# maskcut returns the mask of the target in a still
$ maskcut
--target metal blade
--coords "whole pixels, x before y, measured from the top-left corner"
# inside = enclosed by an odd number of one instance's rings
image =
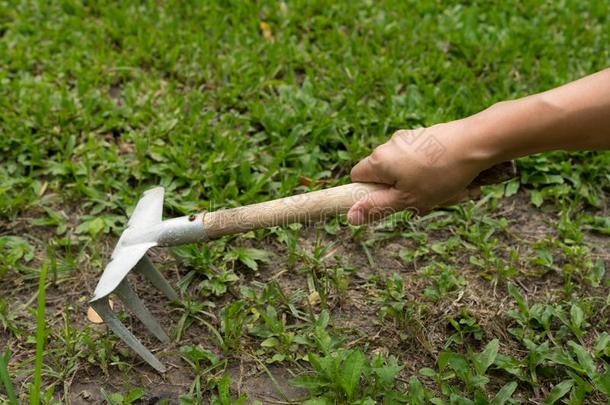
[[[132,214],[128,223],[128,227],[133,228],[144,228],[161,222],[162,217],[164,194],[164,187],[156,187],[144,192]]]
[[[134,270],[140,274],[148,280],[158,289],[171,301],[176,301],[179,299],[178,295],[172,287],[168,282],[152,263],[150,259],[145,255],[138,263],[134,269]]]
[[[157,337],[162,343],[169,343],[169,338],[158,322],[139,298],[126,279],[124,279],[115,290],[115,292],[128,309],[145,325],[147,329]]]
[[[102,297],[106,296],[116,289],[121,282],[127,275],[132,268],[136,265],[145,254],[148,249],[156,245],[156,243],[142,243],[142,244],[125,247],[115,252],[111,261],[106,267],[96,287],[92,301],[98,300]]]
[[[163,373],[167,370],[163,365],[121,322],[112,311],[109,306],[107,295],[99,300],[91,302],[92,306],[98,314],[116,335],[121,339],[133,350],[151,366],[158,371]]]

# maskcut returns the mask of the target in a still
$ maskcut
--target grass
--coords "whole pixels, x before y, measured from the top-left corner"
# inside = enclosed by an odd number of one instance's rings
[[[8,363],[10,359],[11,355],[10,350],[0,354],[0,379],[2,382],[7,399],[6,400],[8,404],[13,405],[18,404],[17,399],[14,388],[10,379],[10,376],[8,372]]]
[[[294,226],[258,231],[209,243],[153,252],[153,259],[179,289],[183,303],[170,307],[141,283],[134,283],[175,341],[167,347],[145,340],[171,369],[164,378],[153,373],[114,337],[86,320],[87,300],[141,192],[157,184],[166,187],[166,217],[246,204],[347,182],[350,168],[396,129],[428,125],[469,115],[497,102],[550,88],[609,66],[610,6],[605,1],[512,1],[443,4],[423,1],[168,2],[0,2],[0,353],[12,352],[0,363],[0,403],[12,400],[11,386],[23,404],[40,374],[40,403],[103,401],[110,403],[166,402],[230,404],[246,401],[370,404],[375,402],[424,404],[607,403],[610,392],[610,306],[608,206],[610,156],[609,152],[547,153],[519,159],[520,179],[487,190],[484,199],[418,218],[403,214],[371,227],[348,227],[343,218],[312,226]],[[38,334],[41,319],[29,308],[39,297],[38,280],[45,280],[44,318],[47,337]],[[116,303],[121,317],[140,337],[143,329]]]
[[[47,264],[45,262],[40,268],[40,272],[37,298],[36,325],[36,337],[35,360],[35,365],[33,383],[30,389],[30,404],[37,405],[40,403],[40,399],[42,375],[42,370],[44,351],[45,341],[47,336],[45,324],[45,312],[46,306],[45,295],[47,279]]]

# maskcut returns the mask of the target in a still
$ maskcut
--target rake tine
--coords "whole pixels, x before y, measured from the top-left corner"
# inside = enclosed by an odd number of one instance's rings
[[[122,323],[111,310],[108,303],[108,298],[107,296],[92,302],[91,305],[98,314],[116,335],[121,339],[133,350],[151,366],[158,371],[163,373],[167,370],[162,364]]]
[[[177,301],[179,298],[176,292],[162,275],[156,268],[151,261],[147,256],[143,256],[134,269],[136,271],[151,282],[156,288],[163,292],[166,297],[171,301]]]
[[[160,325],[144,304],[133,290],[126,279],[124,279],[115,290],[115,292],[125,305],[146,327],[151,332],[163,343],[169,343],[169,338],[163,330]]]

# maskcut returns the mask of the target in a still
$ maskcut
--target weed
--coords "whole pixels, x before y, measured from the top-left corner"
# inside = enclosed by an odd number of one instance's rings
[[[243,344],[242,337],[243,330],[246,322],[247,312],[247,307],[245,301],[239,300],[231,303],[224,307],[221,313],[221,333],[223,338],[222,343],[223,351],[227,354],[232,351],[239,351]]]
[[[17,405],[18,403],[14,388],[12,384],[8,370],[8,364],[11,357],[11,352],[7,349],[2,353],[0,353],[0,380],[5,391],[8,397],[9,403],[11,405]]]
[[[125,394],[118,393],[108,394],[105,390],[101,390],[102,395],[107,402],[108,405],[130,405],[137,402],[144,394],[145,391],[141,388],[137,388],[131,390]]]
[[[420,271],[421,275],[426,278],[432,280],[432,284],[424,289],[424,296],[425,296],[434,300],[439,300],[445,297],[449,293],[467,284],[464,278],[458,275],[454,267],[440,263],[434,263],[427,266]]]
[[[459,345],[463,345],[467,339],[472,338],[479,341],[482,339],[484,332],[483,328],[479,325],[477,321],[466,309],[462,309],[457,317],[448,316],[448,321],[455,331],[447,341],[446,348],[455,343]]]
[[[395,378],[402,368],[394,357],[385,358],[380,355],[376,355],[370,358],[357,349],[355,350],[338,350],[327,356],[319,356],[313,353],[308,353],[308,360],[313,369],[313,374],[302,375],[296,378],[291,382],[295,386],[308,389],[313,398],[305,402],[311,404],[343,403],[358,404],[374,404],[377,399],[381,399],[386,403],[398,400],[403,397],[395,388],[396,382]]]
[[[45,343],[47,336],[45,317],[45,309],[46,307],[45,294],[47,279],[47,270],[48,266],[45,262],[40,269],[38,292],[38,303],[36,315],[37,322],[36,335],[35,365],[33,385],[30,388],[30,404],[38,405],[40,401],[43,359]]]

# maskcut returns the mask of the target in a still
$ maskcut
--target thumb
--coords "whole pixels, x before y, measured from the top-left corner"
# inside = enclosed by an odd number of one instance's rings
[[[387,189],[379,190],[371,192],[354,204],[347,213],[348,222],[354,225],[360,225],[371,221],[375,219],[379,219],[404,208],[406,205],[404,202],[404,194],[400,191],[392,187],[388,187]]]

